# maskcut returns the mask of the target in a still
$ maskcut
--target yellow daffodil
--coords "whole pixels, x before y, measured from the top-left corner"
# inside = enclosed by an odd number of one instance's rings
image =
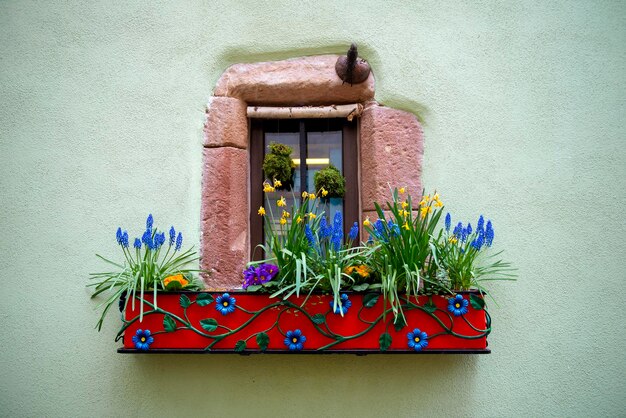
[[[443,204],[440,199],[438,193],[436,193],[433,198],[433,201],[435,201],[435,207],[442,207],[443,205]]]
[[[429,206],[425,206],[421,208],[420,209],[420,216],[423,220],[427,215],[427,214],[432,213],[432,208]]]
[[[458,240],[454,235],[449,238],[449,242],[452,244],[456,244],[458,241]]]
[[[425,195],[420,202],[420,206],[424,206],[428,205],[429,201],[430,201],[430,197],[429,195]]]
[[[280,224],[283,225],[284,225],[288,222],[287,221],[285,218],[281,218],[280,220]]]
[[[409,221],[405,221],[405,222],[403,226],[403,227],[405,230],[409,230],[410,228],[408,222]]]
[[[263,191],[266,193],[270,192],[274,192],[275,190],[275,188],[271,186],[271,184],[266,181],[263,184]]]
[[[316,197],[316,195],[314,193],[310,193],[309,195],[309,199],[315,199]]]
[[[402,205],[401,203],[403,209],[407,209],[409,205],[408,202],[404,201],[403,203],[402,201]]]
[[[314,219],[318,216],[312,212],[311,211],[308,215],[310,219]]]
[[[282,186],[282,185],[281,181],[274,179],[274,187],[277,188]]]
[[[303,217],[299,216],[296,218],[296,222],[299,224],[302,222],[302,218]]]
[[[404,194],[406,192],[406,188],[404,187],[402,187],[398,190],[400,194]]]
[[[363,225],[366,226],[370,226],[371,224],[370,219],[369,221],[369,217],[365,217],[367,218],[363,221]]]
[[[284,218],[288,218],[290,217],[290,213],[284,210],[283,209],[282,216]]]
[[[307,199],[308,197],[308,193],[305,191],[302,192],[302,197],[303,199]]]
[[[286,206],[286,201],[284,197],[281,197],[277,202],[277,206],[279,207],[283,207]]]
[[[267,213],[266,212],[264,208],[264,207],[261,206],[258,211],[258,215],[263,216]]]
[[[322,197],[326,197],[327,196],[329,192],[323,188],[322,187],[320,191],[322,195]]]

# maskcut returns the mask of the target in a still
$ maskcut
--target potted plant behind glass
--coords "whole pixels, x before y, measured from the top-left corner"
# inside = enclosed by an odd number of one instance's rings
[[[328,166],[315,173],[314,178],[314,185],[319,194],[321,194],[324,199],[333,198],[343,198],[345,194],[345,186],[346,182],[345,178],[336,167],[331,164]]]
[[[290,190],[293,186],[293,177],[295,170],[295,165],[291,157],[293,151],[292,148],[284,144],[272,142],[269,144],[270,152],[266,154],[262,165],[264,173],[269,182],[274,184],[274,187],[279,190]]]

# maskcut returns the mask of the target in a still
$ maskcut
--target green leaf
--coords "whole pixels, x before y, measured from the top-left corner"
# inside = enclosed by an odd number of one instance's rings
[[[191,302],[189,298],[184,294],[182,294],[179,299],[180,305],[183,308],[188,308],[191,304]]]
[[[255,292],[262,288],[264,286],[260,285],[251,285],[247,287],[246,291],[249,292]]]
[[[256,337],[256,341],[261,351],[265,351],[266,350],[269,343],[269,336],[264,332],[259,332]]]
[[[216,320],[212,318],[207,318],[209,319],[204,319],[200,320],[200,323],[203,329],[207,331],[211,332],[216,330],[218,324]]]
[[[392,336],[388,333],[385,333],[381,334],[379,339],[380,349],[381,351],[385,351],[390,347],[392,340]]]
[[[245,350],[246,346],[246,342],[244,340],[240,340],[235,344],[234,351],[237,352],[241,352]]]
[[[172,332],[176,330],[176,323],[174,319],[170,316],[165,314],[164,318],[163,323],[164,330],[167,332]]]
[[[370,293],[365,295],[363,299],[363,303],[364,307],[368,308],[372,308],[377,302],[379,298],[379,294],[375,293]]]
[[[407,324],[405,319],[404,316],[400,315],[394,319],[394,326],[397,332],[401,331]]]
[[[314,323],[319,325],[324,323],[325,322],[325,318],[323,314],[319,313],[314,315],[313,315],[312,319]]]
[[[213,302],[214,300],[213,296],[209,293],[201,293],[197,295],[196,299],[196,303],[200,306],[206,306]]]
[[[182,289],[182,285],[177,281],[172,281],[168,283],[168,284],[165,288],[166,291],[177,291]]]
[[[353,286],[352,290],[358,292],[367,290],[370,286],[368,283],[365,283],[361,284]]]
[[[473,308],[477,310],[481,310],[484,309],[485,303],[483,298],[475,294],[471,293],[470,296],[470,303]]]
[[[435,312],[437,308],[435,304],[431,303],[433,302],[431,301],[429,302],[423,306],[423,307],[426,312],[431,313],[431,314]]]

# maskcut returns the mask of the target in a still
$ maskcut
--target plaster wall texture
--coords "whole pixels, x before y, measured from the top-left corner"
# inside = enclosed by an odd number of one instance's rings
[[[626,162],[625,141],[626,3],[617,1],[437,2],[346,2],[330,1],[89,3],[3,1],[0,5],[0,229],[2,301],[0,305],[0,415],[5,416],[339,416],[626,416],[626,370],[623,297],[626,274]],[[519,269],[519,281],[491,286],[499,306],[492,306],[493,324],[489,356],[131,356],[115,355],[117,321],[111,317],[99,334],[93,328],[98,316],[85,288],[87,274],[106,268],[92,255],[117,256],[113,235],[119,224],[138,234],[149,211],[159,225],[181,229],[188,244],[199,244],[201,219],[200,208],[204,111],[218,77],[233,63],[343,52],[350,41],[356,41],[375,72],[377,101],[416,113],[423,123],[425,141],[423,182],[428,191],[437,188],[455,219],[474,220],[484,212],[496,225],[496,244]]]

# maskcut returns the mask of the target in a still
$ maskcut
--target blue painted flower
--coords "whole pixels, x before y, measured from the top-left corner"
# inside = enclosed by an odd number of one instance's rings
[[[300,329],[297,329],[293,331],[287,331],[284,341],[285,346],[287,346],[290,351],[298,351],[302,350],[304,341],[306,343],[306,337],[302,333]]]
[[[216,303],[215,307],[217,311],[219,311],[222,315],[226,315],[235,311],[236,298],[230,296],[229,293],[225,293],[216,298]]]
[[[150,330],[146,330],[138,329],[135,334],[132,338],[135,348],[142,351],[148,351],[150,345],[155,341],[151,334]]]
[[[449,232],[451,225],[451,216],[448,212],[445,218],[445,226],[446,232]]]
[[[141,249],[141,240],[139,238],[135,238],[134,243],[134,248],[139,249]]]
[[[169,231],[169,246],[170,246],[174,245],[176,237],[176,232],[174,227],[172,225]]]
[[[177,251],[181,249],[183,240],[183,237],[181,232],[179,232],[177,237],[176,242],[175,251]]]
[[[352,240],[356,239],[359,230],[358,223],[359,222],[354,222],[354,223],[349,232],[349,239]]]
[[[344,293],[340,295],[340,298],[341,306],[338,305],[334,310],[335,315],[336,314],[340,314],[345,315],[348,311],[348,309],[352,306],[352,302],[349,300],[348,295]],[[330,301],[329,303],[332,309],[334,305],[334,301]]]
[[[448,311],[454,314],[454,316],[460,316],[466,314],[468,311],[468,307],[469,303],[467,299],[464,299],[462,295],[458,294],[453,298],[448,299]]]
[[[428,346],[428,337],[427,333],[423,332],[417,328],[407,334],[408,342],[408,346],[416,351],[420,351]]]

